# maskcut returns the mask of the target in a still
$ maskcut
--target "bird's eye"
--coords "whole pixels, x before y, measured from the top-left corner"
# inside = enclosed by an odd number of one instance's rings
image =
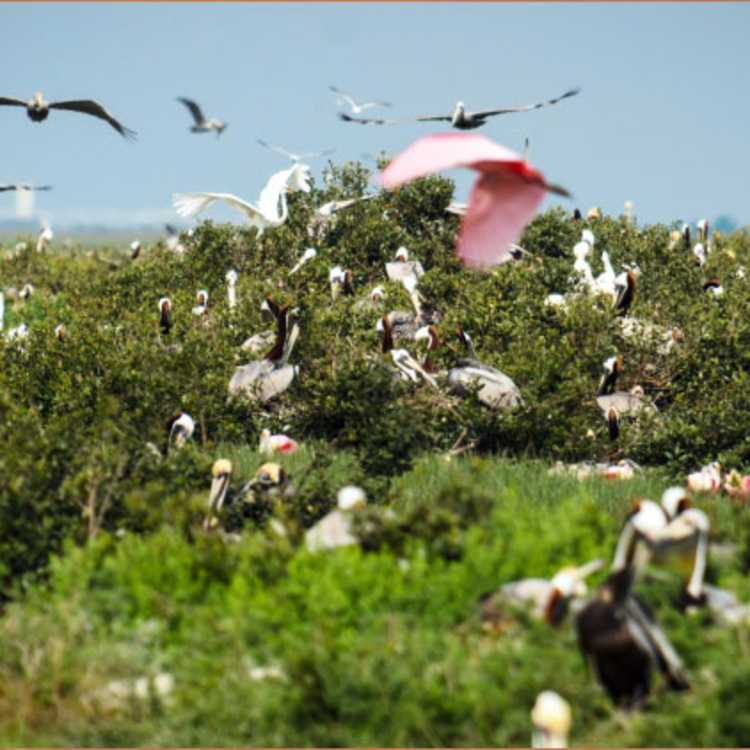
[[[264,473],[261,474],[259,478],[261,482],[266,483],[271,483],[272,481],[270,474],[264,472]]]

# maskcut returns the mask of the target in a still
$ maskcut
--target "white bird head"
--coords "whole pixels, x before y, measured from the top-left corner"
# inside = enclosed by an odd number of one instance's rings
[[[686,489],[682,487],[674,486],[664,491],[661,498],[661,505],[671,519],[677,516],[681,510],[689,504],[689,500]]]
[[[369,295],[372,302],[378,302],[382,301],[385,297],[385,289],[381,286],[377,286],[371,290]]]
[[[305,249],[305,250],[301,259],[302,261],[306,262],[316,257],[317,255],[317,251],[314,247],[309,247]]]
[[[163,313],[165,312],[169,312],[171,308],[171,301],[168,297],[163,297],[159,299],[158,306],[159,311]]]
[[[394,256],[395,259],[406,263],[409,259],[409,252],[405,246],[400,246],[397,250]]]
[[[534,747],[563,747],[567,745],[567,739],[572,722],[572,715],[570,705],[560,695],[553,691],[544,691],[538,695],[531,713],[531,719],[535,729],[532,743]]]
[[[226,282],[231,286],[236,285],[238,278],[238,273],[235,269],[231,269],[226,273],[225,278]]]
[[[200,305],[206,306],[208,302],[209,295],[207,290],[203,289],[197,292],[196,297],[197,303]]]
[[[360,509],[366,507],[367,502],[365,493],[362,489],[356,486],[345,486],[338,491],[337,496],[337,505],[340,511],[347,511],[355,509]]]

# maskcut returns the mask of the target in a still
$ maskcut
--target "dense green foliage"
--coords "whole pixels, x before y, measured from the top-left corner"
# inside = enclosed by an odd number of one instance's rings
[[[748,687],[747,630],[720,630],[703,616],[687,618],[672,609],[669,583],[649,583],[644,590],[689,667],[693,689],[688,695],[659,694],[644,713],[623,720],[584,668],[569,623],[558,631],[525,619],[509,635],[489,636],[476,621],[478,595],[517,577],[551,574],[563,564],[611,555],[618,524],[634,495],[658,496],[670,480],[713,459],[732,469],[750,464],[750,319],[745,312],[750,280],[736,271],[750,263],[750,237],[741,232],[716,238],[707,265],[701,270],[684,247],[668,250],[669,226],[635,227],[620,217],[576,224],[559,208],[536,217],[521,239],[531,258],[484,273],[463,270],[452,251],[459,220],[444,210],[453,195],[450,181],[433,177],[347,208],[313,241],[306,230],[316,205],[364,192],[368,175],[360,166],[330,167],[325,189],[290,196],[289,221],[258,239],[254,230],[202,223],[179,256],[162,245],[147,248],[136,261],[105,249],[96,254],[19,252],[0,261],[0,289],[34,283],[34,295],[7,308],[5,329],[24,321],[31,331],[25,340],[0,341],[0,416],[5,442],[0,457],[0,592],[6,604],[0,623],[0,741],[40,744],[488,745],[528,743],[528,709],[541,688],[561,691],[574,707],[574,743],[671,745],[750,744],[748,724],[740,707]],[[447,368],[464,353],[452,332],[459,322],[472,336],[480,358],[509,374],[520,387],[526,404],[512,413],[490,411],[477,400],[394,380],[374,326],[384,310],[361,303],[376,283],[386,287],[385,310],[411,308],[405,289],[385,280],[384,265],[402,244],[425,265],[420,292],[443,313],[438,367]],[[233,545],[201,530],[213,459],[230,457],[238,483],[265,460],[255,449],[261,428],[290,433],[303,444],[299,453],[281,459],[297,491],[283,510],[290,536],[278,537],[259,516]],[[624,358],[623,388],[640,383],[660,413],[623,424],[618,449],[651,470],[642,479],[616,486],[544,476],[550,460],[605,459],[613,448],[594,398],[603,360],[617,352]],[[668,355],[647,339],[624,338],[608,300],[581,297],[565,311],[544,305],[546,294],[571,290],[572,248],[586,225],[595,232],[594,273],[602,271],[599,250],[607,249],[616,268],[636,262],[642,271],[631,315],[684,333]],[[288,392],[264,405],[227,400],[227,384],[235,367],[254,358],[238,348],[248,336],[266,328],[259,305],[266,295],[293,307],[302,332],[291,359],[301,370]],[[313,556],[298,545],[302,532],[331,508],[338,488],[351,482],[364,487],[373,505],[358,520],[364,546]],[[749,597],[750,523],[747,510],[721,498],[708,504],[715,538],[739,545],[734,561],[711,565],[709,578]],[[175,676],[171,698],[107,707],[93,696],[109,682],[161,672]],[[165,422],[180,408],[196,418],[196,433],[184,448],[159,459],[146,443],[166,444]],[[335,264],[352,270],[357,295],[332,298],[327,273]],[[173,330],[161,334],[156,303],[164,295],[174,301]],[[224,277],[231,267],[239,272],[237,308],[228,310]],[[198,288],[210,291],[208,320],[190,315]],[[285,676],[253,682],[251,668],[277,664]],[[287,271],[312,243],[319,255],[291,277]],[[720,276],[725,294],[717,299],[702,291],[703,280]],[[458,442],[478,455],[445,459]],[[64,340],[53,334],[58,322],[67,327]]]

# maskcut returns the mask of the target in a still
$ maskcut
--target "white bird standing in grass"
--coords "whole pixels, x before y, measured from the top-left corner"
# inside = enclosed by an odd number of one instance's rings
[[[227,126],[225,122],[216,118],[207,119],[204,115],[200,107],[195,101],[182,97],[178,97],[177,100],[186,106],[193,118],[194,123],[190,130],[194,133],[199,133],[215,131],[218,138]]]
[[[173,204],[180,216],[187,217],[197,215],[219,199],[244,214],[250,225],[257,228],[260,237],[266,229],[279,226],[285,222],[288,216],[288,208],[286,195],[288,191],[297,191],[310,192],[310,168],[306,165],[299,163],[288,169],[273,174],[261,192],[257,206],[227,193],[177,193],[173,195]]]

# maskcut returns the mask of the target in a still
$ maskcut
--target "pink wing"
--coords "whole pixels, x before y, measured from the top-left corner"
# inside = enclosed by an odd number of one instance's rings
[[[527,164],[522,157],[509,149],[495,143],[485,136],[471,133],[440,133],[421,138],[392,160],[380,176],[382,185],[386,188],[391,188],[426,175],[457,167],[468,167],[483,171],[497,164],[503,164],[508,169],[533,179],[543,179],[542,175]]]
[[[473,187],[467,211],[461,226],[457,248],[458,255],[467,266],[484,268],[504,262],[510,258],[508,245],[518,239],[524,227],[531,219],[544,196],[546,185],[543,175],[527,163],[523,157],[479,134],[453,133],[442,133],[428,136],[417,141],[393,159],[379,177],[384,188],[392,188],[414,179],[443,170],[458,167],[468,167],[479,171],[480,175]]]
[[[487,268],[510,260],[510,244],[517,241],[526,225],[533,217],[545,194],[545,189],[539,184],[530,182],[497,164],[495,171],[482,172],[473,186],[468,208],[460,229],[457,250],[458,256],[469,267]]]

